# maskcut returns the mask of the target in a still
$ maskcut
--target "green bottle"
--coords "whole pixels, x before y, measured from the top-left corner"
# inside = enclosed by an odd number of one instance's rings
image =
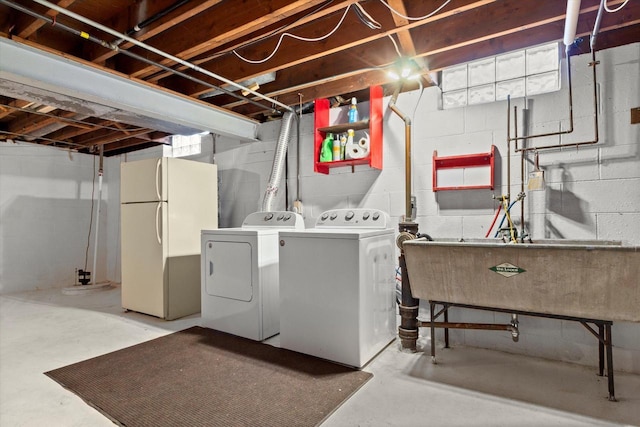
[[[333,143],[334,139],[332,133],[328,133],[322,144],[321,149],[319,162],[329,162],[333,160]]]

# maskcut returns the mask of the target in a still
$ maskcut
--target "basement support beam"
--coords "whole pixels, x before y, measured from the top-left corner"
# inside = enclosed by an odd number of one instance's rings
[[[257,122],[242,116],[180,94],[155,89],[145,82],[123,77],[119,74],[27,46],[8,39],[0,38],[0,82],[10,82],[82,100],[88,103],[117,109],[119,117],[131,116],[138,120],[149,122],[149,127],[160,130],[180,128],[184,132],[196,133],[205,131],[246,140],[255,140],[257,133]]]

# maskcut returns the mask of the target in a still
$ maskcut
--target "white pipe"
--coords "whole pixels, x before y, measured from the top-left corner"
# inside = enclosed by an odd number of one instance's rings
[[[567,5],[565,23],[565,27],[563,41],[567,49],[574,42],[576,34],[577,25],[578,17],[579,17],[581,0],[567,0]]]
[[[102,191],[103,172],[100,168],[98,181],[99,183],[96,217],[95,222],[96,222],[94,243],[93,264],[91,272],[92,274],[92,279],[91,283],[96,285],[97,281],[97,275],[96,271],[97,261],[98,246],[99,234],[99,226]]]
[[[284,108],[288,111],[294,111],[289,106],[230,80],[182,59],[155,48],[112,29],[68,10],[45,0],[33,0],[34,2],[55,10],[64,15],[68,16],[114,36],[150,51],[170,60],[214,78],[247,92],[262,99]]]
[[[593,52],[596,42],[596,39],[599,32],[600,28],[601,21],[604,10],[606,0],[601,0],[593,31],[591,36],[590,43],[590,48]]]

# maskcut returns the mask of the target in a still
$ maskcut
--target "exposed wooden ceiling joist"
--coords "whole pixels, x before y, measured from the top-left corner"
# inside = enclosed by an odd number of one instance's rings
[[[114,0],[107,2],[96,0],[54,0],[56,4],[181,58],[235,82],[247,81],[268,73],[276,73],[275,81],[261,84],[259,91],[287,105],[295,105],[319,98],[366,94],[366,88],[372,84],[392,85],[385,72],[399,57],[390,36],[398,41],[400,53],[415,58],[426,76],[449,66],[518,49],[562,39],[566,2],[550,0],[480,0],[427,0],[423,1],[387,0],[390,7],[409,17],[425,16],[445,5],[430,17],[416,21],[398,16],[378,0],[267,0],[248,4],[235,0]],[[217,79],[201,74],[101,32],[36,3],[19,0],[3,0],[3,4],[15,2],[82,31],[87,31],[110,43],[198,78],[207,84],[201,84],[87,41],[0,3],[0,34],[58,54],[68,60],[98,65],[105,70],[113,70],[133,80],[140,79],[159,90],[195,98],[222,84]],[[121,153],[160,143],[166,134],[119,124],[120,119],[106,121],[102,118],[82,116],[82,122],[68,122],[63,116],[72,112],[52,111],[58,117],[38,117],[10,108],[0,108],[0,130],[17,134],[40,135],[36,142],[62,144],[87,151],[97,143],[104,144],[105,153]],[[630,0],[619,13],[604,13],[597,49],[640,41],[640,2]],[[206,98],[206,102],[249,117],[265,118],[274,112],[268,102],[262,108],[223,94]],[[581,14],[578,20],[578,35],[587,38],[593,27],[600,0],[582,0]],[[250,59],[259,60],[271,54],[284,31],[318,41],[308,43],[285,36],[278,52],[265,62],[253,64],[240,60],[232,50]],[[382,27],[374,30],[361,22],[354,10],[356,2]],[[28,101],[5,95],[4,104],[24,109]],[[344,22],[332,36],[324,37],[344,16]],[[624,0],[608,0],[610,7],[620,6]],[[585,52],[584,43],[574,48],[575,52]]]

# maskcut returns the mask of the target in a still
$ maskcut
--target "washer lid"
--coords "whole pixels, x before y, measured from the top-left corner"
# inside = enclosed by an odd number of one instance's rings
[[[315,228],[298,231],[281,230],[279,233],[279,238],[311,238],[318,239],[322,238],[327,239],[361,239],[379,236],[394,235],[395,230],[390,228],[384,229],[358,229],[336,228]]]
[[[204,236],[208,236],[215,239],[216,236],[254,236],[276,234],[278,231],[278,229],[273,227],[267,228],[241,228],[236,227],[232,228],[226,228],[207,230],[202,230],[201,233]]]

